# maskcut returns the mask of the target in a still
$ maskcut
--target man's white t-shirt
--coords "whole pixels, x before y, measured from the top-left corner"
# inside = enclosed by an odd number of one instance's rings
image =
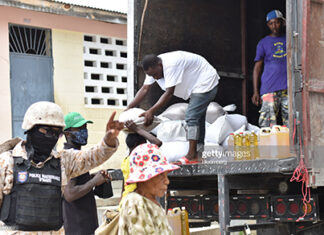
[[[183,99],[187,100],[192,93],[203,93],[207,92],[211,90],[217,85],[220,78],[215,68],[209,64],[207,60],[201,56],[193,53],[182,51],[176,51],[157,55],[162,61],[164,78],[156,80],[152,77],[147,75],[144,82],[144,85],[149,85],[157,82],[161,89],[165,91],[167,88],[175,86],[174,95]]]

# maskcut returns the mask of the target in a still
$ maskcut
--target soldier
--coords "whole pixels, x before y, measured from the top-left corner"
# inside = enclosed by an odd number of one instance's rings
[[[8,226],[6,230],[19,230],[14,234],[30,234],[25,231],[49,231],[47,234],[52,234],[51,231],[60,229],[63,223],[62,216],[62,192],[64,187],[70,179],[82,174],[99,165],[111,157],[116,150],[119,144],[117,137],[120,131],[123,127],[123,123],[114,120],[115,111],[111,116],[107,124],[104,139],[96,146],[87,150],[78,150],[70,149],[57,152],[53,149],[62,133],[65,126],[63,112],[59,106],[51,102],[42,102],[33,103],[28,109],[25,114],[22,127],[27,135],[26,141],[21,141],[11,150],[6,151],[0,154],[0,198],[1,220]]]

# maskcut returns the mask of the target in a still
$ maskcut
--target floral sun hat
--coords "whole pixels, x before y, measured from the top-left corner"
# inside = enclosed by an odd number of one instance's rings
[[[128,184],[140,182],[144,182],[164,172],[168,171],[172,171],[180,168],[179,166],[168,163],[167,159],[162,153],[158,146],[153,144],[149,144],[145,143],[147,144],[142,144],[138,146],[131,152],[130,157],[130,170],[129,177],[125,183]]]

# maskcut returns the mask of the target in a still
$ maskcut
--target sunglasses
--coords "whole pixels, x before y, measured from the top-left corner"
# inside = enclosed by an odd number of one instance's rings
[[[56,128],[55,129],[50,127],[45,127],[43,126],[38,128],[38,131],[42,133],[47,137],[54,137],[58,138],[62,136],[63,134],[63,133],[62,129]]]

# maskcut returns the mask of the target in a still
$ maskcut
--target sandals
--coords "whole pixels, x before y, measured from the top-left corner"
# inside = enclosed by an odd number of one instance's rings
[[[175,162],[174,162],[171,164],[180,165],[195,164],[201,163],[199,161],[195,160],[190,160],[185,157],[183,157],[181,158]]]

